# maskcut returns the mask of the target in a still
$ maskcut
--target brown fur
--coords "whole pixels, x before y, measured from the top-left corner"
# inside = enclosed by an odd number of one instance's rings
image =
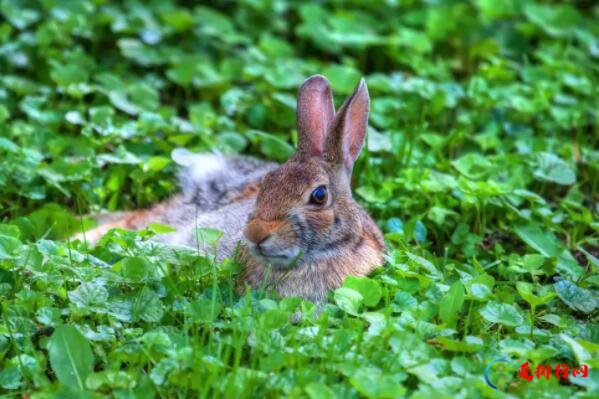
[[[252,242],[262,242],[266,236],[276,236],[286,245],[292,245],[297,239],[286,216],[291,209],[302,207],[305,202],[304,193],[307,187],[317,186],[324,182],[331,184],[332,205],[319,209],[304,209],[304,220],[315,234],[315,239],[325,239],[330,235],[336,218],[343,218],[347,224],[349,237],[343,247],[321,257],[305,261],[300,257],[294,267],[290,269],[270,267],[259,261],[249,253],[247,245],[242,247],[240,259],[246,266],[238,281],[238,289],[241,293],[247,284],[254,289],[265,287],[274,289],[284,296],[296,295],[320,302],[326,298],[326,292],[341,285],[347,275],[364,276],[383,263],[382,254],[385,248],[384,241],[379,229],[368,215],[353,199],[350,192],[337,184],[335,173],[329,164],[322,160],[307,158],[300,154],[275,171],[264,178],[253,218],[246,226],[244,233],[247,239]]]
[[[243,188],[243,190],[236,195],[231,196],[231,202],[234,202],[242,200],[251,198],[255,198],[258,194],[260,187],[260,183],[258,182],[252,182]]]
[[[339,256],[329,258],[323,261],[306,263],[289,270],[280,270],[273,268],[266,268],[249,254],[246,245],[241,248],[240,259],[246,267],[238,279],[238,293],[242,294],[247,286],[255,289],[264,288],[273,289],[283,296],[299,296],[317,302],[325,302],[327,291],[339,287],[347,276],[366,276],[383,263],[382,253],[385,249],[384,240],[377,227],[371,225],[371,221],[365,219],[363,224],[367,226],[360,234],[361,238]]]

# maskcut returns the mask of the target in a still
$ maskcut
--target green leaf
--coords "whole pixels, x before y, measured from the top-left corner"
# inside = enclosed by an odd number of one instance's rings
[[[0,105],[0,124],[4,123],[8,118],[9,118],[10,114],[8,110],[4,105]],[[11,143],[8,139],[2,138],[0,138],[0,149],[4,149],[5,148],[2,143],[2,141],[6,142]]]
[[[388,232],[393,233],[398,233],[403,234],[404,230],[403,229],[403,223],[401,219],[396,217],[391,217],[393,218],[388,219],[386,223],[386,228]]]
[[[465,293],[463,284],[458,281],[451,285],[450,290],[442,297],[439,307],[439,315],[441,319],[446,325],[451,327],[455,326],[458,317],[464,302],[464,297]]]
[[[289,323],[289,317],[288,313],[278,309],[266,309],[260,316],[258,323],[259,327],[264,330],[269,331],[282,328]]]
[[[184,9],[170,9],[161,13],[160,15],[162,19],[168,26],[172,27],[175,31],[180,32],[187,30],[192,27],[194,23],[193,16],[190,12]]]
[[[421,244],[425,242],[427,237],[427,230],[425,224],[421,221],[419,220],[415,222],[414,229],[414,238],[417,242]]]
[[[350,380],[353,387],[359,392],[369,398],[394,398],[401,397],[406,394],[406,390],[396,378],[390,375],[385,375],[378,368],[362,366],[351,375]]]
[[[223,147],[232,149],[235,152],[240,152],[245,149],[249,141],[243,136],[238,133],[234,132],[222,132],[216,136],[216,141],[218,146],[222,148]]]
[[[19,388],[23,383],[23,377],[18,366],[9,366],[0,371],[0,387],[9,390],[14,390]]]
[[[533,306],[539,306],[549,302],[549,301],[555,297],[555,293],[551,292],[547,292],[541,296],[534,295],[534,285],[529,283],[521,282],[517,282],[516,285],[518,292],[522,297],[523,299]]]
[[[195,233],[195,237],[198,245],[202,248],[206,249],[215,247],[220,239],[224,233],[220,230],[212,228],[203,227],[194,229]]]
[[[546,257],[550,257],[557,258],[557,269],[561,272],[577,278],[585,272],[578,264],[576,260],[561,241],[559,241],[551,231],[543,231],[538,225],[531,223],[517,225],[513,228],[516,234],[531,247]]]
[[[24,3],[13,1],[2,1],[0,10],[4,17],[13,25],[20,30],[24,29],[39,20],[42,16],[41,10],[33,8],[26,7]]]
[[[599,306],[597,296],[597,294],[590,290],[584,289],[578,286],[572,282],[564,279],[559,281],[554,284],[555,291],[561,300],[572,309],[586,313],[591,313]]]
[[[454,340],[446,337],[440,336],[435,339],[447,350],[454,352],[468,352],[470,353],[480,351],[483,346],[483,342],[480,338],[476,337],[469,336],[463,341]]]
[[[326,385],[322,383],[316,382],[308,384],[305,388],[306,392],[310,399],[336,399],[337,397],[332,389]]]
[[[137,115],[144,111],[153,111],[157,109],[159,105],[159,96],[156,90],[150,86],[144,83],[136,83],[126,87],[109,91],[109,99],[114,106],[122,111],[131,115]]]
[[[14,142],[3,137],[0,137],[0,151],[2,151],[12,153],[17,153],[19,150],[19,146],[14,143]]]
[[[143,44],[140,40],[129,38],[122,38],[117,41],[117,45],[121,51],[122,55],[126,58],[130,59],[143,66],[148,66],[162,64],[165,60],[161,57],[159,52],[154,48]]]
[[[106,304],[109,296],[108,292],[104,286],[97,282],[81,283],[75,290],[69,292],[68,296],[71,302],[79,308],[92,312],[104,312],[106,308]]]
[[[100,166],[104,166],[106,164],[126,164],[135,165],[139,164],[143,161],[134,154],[128,151],[123,147],[119,147],[117,150],[110,153],[100,154],[96,157],[97,161]]]
[[[66,86],[83,83],[89,80],[93,67],[93,61],[86,54],[79,50],[66,53],[60,61],[55,59],[50,60],[51,69],[50,76],[59,86]]]
[[[285,141],[273,135],[259,131],[253,130],[248,132],[248,135],[259,142],[261,152],[267,157],[271,159],[284,161],[295,151],[293,147]]]
[[[420,256],[414,254],[410,252],[406,252],[406,254],[413,263],[414,264],[428,272],[430,277],[437,280],[443,277],[441,272],[428,260]]]
[[[144,166],[145,169],[150,171],[157,172],[163,170],[164,168],[172,163],[172,161],[170,158],[162,156],[155,156],[150,158]]]
[[[344,65],[333,65],[323,70],[323,75],[327,77],[337,92],[344,94],[348,94],[352,92],[357,85],[361,77],[361,73],[352,67]]]
[[[476,283],[468,284],[469,292],[470,296],[474,299],[480,301],[484,301],[488,299],[492,294],[492,290],[487,285],[483,284]]]
[[[522,267],[527,271],[532,274],[534,274],[544,264],[545,260],[543,256],[536,254],[527,254],[522,259]]]
[[[537,167],[534,172],[534,176],[539,180],[553,182],[562,185],[573,185],[576,181],[576,176],[572,168],[563,160],[554,154],[543,152],[538,154],[537,155]]]
[[[568,345],[576,357],[577,362],[580,364],[588,363],[593,357],[589,351],[585,349],[583,345],[581,345],[582,340],[575,339],[564,333],[559,335],[562,340]]]
[[[21,242],[18,238],[19,229],[13,226],[16,229],[11,231],[9,236],[8,233],[9,233],[6,228],[4,232],[0,231],[0,260],[5,259],[12,259],[16,256],[17,252],[21,246]]]
[[[247,92],[238,88],[233,88],[224,93],[221,97],[221,105],[223,109],[227,115],[232,116],[237,113],[244,109],[244,103],[246,103],[248,98]]]
[[[154,291],[147,287],[145,287],[132,299],[131,306],[131,313],[134,320],[138,320],[140,319],[149,322],[159,322],[163,316],[164,310],[163,305],[158,296]]]
[[[208,40],[203,35],[215,38],[220,41],[231,44],[235,44],[247,42],[249,39],[236,31],[234,26],[228,16],[211,8],[203,6],[199,6],[194,9],[194,11],[199,28],[200,37],[204,40]]]
[[[107,313],[113,317],[121,321],[130,322],[134,321],[132,314],[132,304],[131,300],[127,298],[120,297],[118,298],[111,298],[107,305]]]
[[[150,223],[147,228],[156,234],[165,234],[172,233],[177,231],[177,229],[167,225],[156,223]]]
[[[493,301],[489,301],[484,307],[479,310],[479,312],[483,318],[492,323],[497,323],[512,327],[521,326],[524,322],[524,318],[512,305]]]
[[[193,321],[198,322],[208,323],[214,321],[218,316],[222,308],[222,304],[218,301],[213,301],[208,298],[200,297],[189,304],[187,311]]]
[[[150,377],[154,384],[160,386],[164,384],[167,379],[168,374],[172,371],[177,369],[178,365],[177,361],[175,359],[167,358],[163,358],[155,366],[150,373]]]
[[[467,177],[473,179],[480,179],[485,177],[490,171],[493,165],[489,159],[477,153],[469,153],[451,162],[454,167],[461,173]]]
[[[335,302],[339,308],[348,313],[352,315],[358,315],[361,307],[363,303],[363,296],[357,291],[350,288],[342,287],[334,290],[334,298]]]
[[[123,276],[128,280],[133,283],[138,283],[143,282],[153,275],[153,268],[151,264],[144,257],[136,256],[132,256],[124,259],[120,262],[121,272]]]
[[[343,283],[343,287],[349,288],[359,292],[363,299],[363,303],[367,306],[376,306],[380,300],[382,296],[382,289],[380,285],[377,281],[364,277],[348,276]]]
[[[524,8],[524,12],[527,18],[550,35],[559,37],[568,35],[573,33],[576,28],[580,25],[580,19],[581,15],[572,7],[568,4],[547,4],[527,3]]]
[[[100,372],[93,373],[88,376],[86,382],[87,387],[92,390],[98,390],[103,388],[132,389],[136,386],[137,378],[129,373],[122,371],[105,370]]]
[[[94,358],[89,344],[85,337],[74,327],[69,325],[64,325],[56,328],[49,341],[48,346],[49,358],[52,369],[60,382],[68,387],[83,390],[85,389],[85,382],[88,375],[92,372],[93,368]]]

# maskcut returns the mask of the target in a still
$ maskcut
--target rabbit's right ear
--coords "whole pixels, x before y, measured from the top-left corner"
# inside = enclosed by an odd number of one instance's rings
[[[333,121],[335,114],[331,88],[327,79],[321,75],[314,75],[306,80],[300,88],[297,103],[297,126],[299,137],[298,148],[298,152],[306,153],[312,156],[322,156],[323,154],[326,135]]]
[[[365,80],[361,79],[354,91],[346,100],[337,113],[334,124],[331,129],[326,141],[324,159],[334,164],[343,165],[350,176],[354,163],[360,152],[364,143],[367,127],[370,102],[367,86]]]

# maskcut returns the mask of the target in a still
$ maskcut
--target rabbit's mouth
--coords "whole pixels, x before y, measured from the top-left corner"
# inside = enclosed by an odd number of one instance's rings
[[[287,248],[277,251],[262,245],[258,245],[248,242],[246,244],[250,253],[256,260],[265,265],[269,265],[276,268],[283,269],[287,269],[294,266],[299,258],[300,254],[300,251],[298,247]]]

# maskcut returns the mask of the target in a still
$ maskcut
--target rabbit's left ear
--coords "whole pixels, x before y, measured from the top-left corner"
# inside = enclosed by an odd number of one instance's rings
[[[298,148],[299,152],[306,153],[312,156],[322,156],[325,142],[325,137],[333,121],[335,113],[331,88],[329,82],[324,76],[318,75],[314,75],[306,80],[302,85],[299,91],[297,103],[297,124],[299,137]]]
[[[345,167],[346,171],[351,174],[355,160],[357,159],[363,145],[367,127],[370,100],[368,90],[364,79],[361,79],[353,93],[348,97],[338,112],[326,139],[324,156],[326,160],[332,163],[341,164]]]

